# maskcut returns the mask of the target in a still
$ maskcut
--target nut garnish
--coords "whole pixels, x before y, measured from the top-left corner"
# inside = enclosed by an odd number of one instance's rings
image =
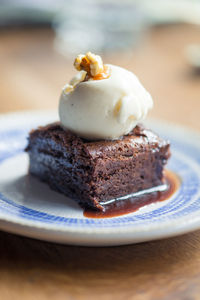
[[[74,87],[80,82],[84,81],[87,73],[85,71],[81,71],[73,78],[72,79],[70,82],[70,84],[74,86]]]
[[[73,91],[74,87],[73,85],[67,84],[63,87],[63,93],[66,94],[71,93],[69,92]]]
[[[76,58],[74,62],[74,67],[79,71],[83,70],[82,69],[81,64],[84,57],[84,55],[80,54],[76,57]]]
[[[74,89],[78,83],[82,82],[82,80],[83,82],[85,78],[87,73],[84,71],[80,71],[70,82],[70,84],[66,84],[63,89],[64,94],[67,94],[74,90]]]
[[[90,52],[89,51],[86,55],[87,58],[90,62],[90,70],[91,74],[93,77],[98,75],[102,73],[104,69],[103,62],[100,56],[93,54]]]
[[[77,84],[84,81],[93,80],[98,80],[105,79],[109,77],[110,77],[110,69],[108,66],[104,65],[102,60],[101,57],[90,52],[87,52],[86,55],[80,54],[77,56],[74,62],[74,67],[79,71],[77,75],[70,81],[70,84],[66,84],[63,89],[63,94],[67,94],[73,91]]]
[[[103,64],[102,58],[98,55],[96,55],[90,52],[87,52],[86,55],[81,55],[83,54],[78,55],[74,62],[74,66],[78,71],[82,70],[86,72],[87,72],[87,77],[95,79],[93,78],[98,77],[106,71],[106,77],[104,76],[103,75],[101,79],[109,77],[108,72],[108,70]],[[101,78],[96,78],[99,79]]]

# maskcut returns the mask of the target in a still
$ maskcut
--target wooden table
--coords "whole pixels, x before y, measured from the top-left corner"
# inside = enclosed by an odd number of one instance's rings
[[[189,300],[200,299],[200,230],[192,233],[175,238],[129,246],[105,248],[88,248],[57,245],[21,237],[1,232],[0,237],[0,300],[63,299],[67,300],[80,299],[132,299],[136,300],[179,299]],[[200,43],[200,28],[194,26],[179,25],[157,28],[150,31],[139,45],[129,55],[119,54],[105,56],[105,60],[128,68],[138,75],[155,100],[155,108],[151,116],[185,125],[200,130],[200,78],[187,63],[184,53],[185,47],[191,43]],[[56,108],[61,88],[74,73],[71,59],[65,59],[56,52],[53,47],[53,32],[49,29],[4,30],[0,32],[0,64],[1,68],[0,89],[0,112],[28,109],[43,109]]]

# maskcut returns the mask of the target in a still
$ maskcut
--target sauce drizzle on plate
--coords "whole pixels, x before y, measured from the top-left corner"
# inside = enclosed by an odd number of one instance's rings
[[[165,172],[163,184],[158,186],[129,195],[114,199],[108,201],[100,204],[104,207],[104,211],[99,211],[93,210],[88,208],[84,210],[84,216],[88,218],[106,218],[115,217],[123,215],[134,212],[147,205],[157,202],[166,200],[170,198],[177,190],[180,184],[180,180],[176,174],[169,170],[165,170]]]

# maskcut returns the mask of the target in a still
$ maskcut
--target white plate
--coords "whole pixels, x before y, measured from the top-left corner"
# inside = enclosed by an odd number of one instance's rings
[[[163,137],[170,139],[172,146],[172,155],[168,167],[179,175],[182,183],[178,191],[168,200],[146,206],[136,212],[118,217],[102,219],[92,219],[84,217],[82,209],[71,200],[49,189],[47,185],[27,175],[28,165],[28,156],[23,150],[27,143],[27,138],[29,130],[39,125],[46,124],[57,119],[56,113],[36,111],[4,115],[0,117],[0,229],[30,237],[54,242],[78,245],[101,246],[118,245],[136,243],[178,235],[200,228],[200,135],[177,126],[155,121],[150,122],[149,126]]]

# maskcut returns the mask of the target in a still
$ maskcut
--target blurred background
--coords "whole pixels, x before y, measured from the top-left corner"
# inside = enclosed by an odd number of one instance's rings
[[[73,67],[74,56],[89,50],[102,55],[105,63],[117,64],[134,72],[153,96],[155,103],[151,116],[157,118],[175,122],[200,130],[200,0],[79,0],[31,0],[0,0],[0,113],[23,110],[38,109],[57,109],[61,87],[76,73]]]

